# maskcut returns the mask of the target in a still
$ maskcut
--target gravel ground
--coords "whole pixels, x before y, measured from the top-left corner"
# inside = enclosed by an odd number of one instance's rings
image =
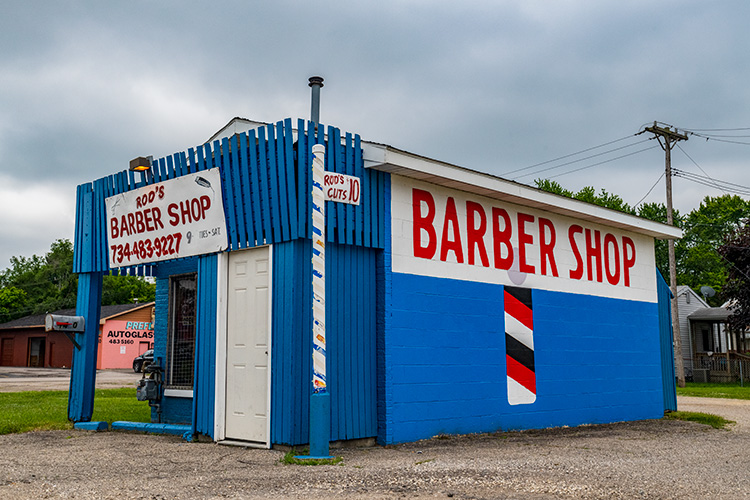
[[[330,498],[394,499],[399,498],[515,499],[587,498],[732,499],[750,497],[750,401],[679,398],[679,409],[720,414],[738,422],[728,430],[718,430],[695,423],[657,420],[581,427],[440,438],[397,446],[332,450],[344,459],[340,465],[311,467],[279,464],[282,451],[249,449],[206,443],[186,443],[175,437],[109,432],[56,431],[0,436],[0,499],[74,498],[79,499]]]

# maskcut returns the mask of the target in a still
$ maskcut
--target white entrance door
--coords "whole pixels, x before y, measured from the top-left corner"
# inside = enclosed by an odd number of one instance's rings
[[[234,439],[264,443],[268,443],[269,407],[270,313],[270,273],[269,246],[242,251],[229,253],[227,340],[226,407],[225,435],[227,439]]]

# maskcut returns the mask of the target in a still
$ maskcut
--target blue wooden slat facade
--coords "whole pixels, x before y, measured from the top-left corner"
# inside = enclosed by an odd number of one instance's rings
[[[216,369],[216,328],[218,268],[218,257],[214,254],[200,257],[198,264],[198,276],[196,332],[196,341],[194,375],[193,413],[193,431],[212,436],[214,429],[214,412]]]
[[[377,434],[377,413],[375,393],[376,320],[374,295],[376,286],[375,273],[377,250],[332,243],[326,246],[326,274],[327,278],[326,325],[329,383],[331,398],[331,440],[340,440],[372,437]],[[274,246],[275,273],[273,279],[274,298],[272,315],[274,335],[272,377],[272,442],[297,446],[308,442],[309,399],[311,388],[311,332],[312,286],[309,279],[312,269],[310,258],[311,241],[299,239]]]
[[[361,177],[362,201],[358,207],[327,203],[329,222],[330,328],[331,373],[337,373],[330,385],[333,412],[337,415],[331,430],[331,440],[376,436],[377,428],[375,377],[376,316],[375,311],[375,261],[387,238],[375,212],[384,205],[376,200],[383,192],[388,174],[364,169],[359,135],[341,134],[338,129],[299,120],[295,131],[290,119],[194,148],[154,160],[150,175],[124,171],[78,186],[74,272],[94,276],[101,273],[153,275],[164,282],[175,268],[185,271],[178,260],[118,269],[109,269],[105,201],[109,196],[209,168],[220,168],[230,251],[273,243],[272,409],[272,442],[300,445],[307,441],[311,368],[311,274],[310,149],[314,143],[327,143],[326,169]],[[217,256],[209,255],[198,258],[198,309],[192,417],[193,430],[213,437],[216,370]],[[175,412],[179,421],[189,409],[181,400],[165,401],[165,410]],[[157,323],[166,329],[165,305],[157,315]],[[158,285],[156,295],[168,293],[168,286]],[[166,339],[165,329],[157,337]]]
[[[657,269],[657,287],[659,316],[660,349],[661,357],[662,379],[664,404],[664,411],[677,411],[676,390],[676,383],[674,373],[674,353],[673,334],[671,314],[671,301],[673,297],[669,286],[661,275]]]
[[[219,166],[222,176],[222,184],[224,188],[225,212],[226,210],[229,250],[236,250],[240,247],[237,235],[239,230],[236,216],[237,198],[234,191],[237,185],[234,181],[233,176],[234,169],[228,168],[229,160],[229,142],[228,138],[223,138],[221,142],[221,153],[219,156],[220,161]]]
[[[296,170],[294,151],[294,133],[291,119],[285,119],[283,133],[284,145],[283,149],[284,153],[284,165],[285,191],[288,196],[291,191],[296,189],[295,182],[295,177],[304,177],[305,169],[300,169],[300,175],[297,175]],[[295,222],[298,218],[299,213],[298,208],[298,204],[295,202],[296,198],[307,198],[303,195],[306,191],[296,191],[297,197],[287,198],[287,208],[289,212],[290,235],[290,239],[295,239],[299,237],[298,226]]]
[[[105,200],[108,196],[129,191],[145,183],[152,183],[174,178],[195,171],[205,163],[206,168],[217,167],[222,170],[223,194],[231,250],[291,240],[299,236],[310,236],[309,175],[310,148],[318,141],[324,141],[323,125],[316,133],[311,123],[299,120],[297,125],[307,127],[298,131],[295,163],[294,136],[290,119],[257,130],[239,134],[230,142],[229,138],[214,142],[213,152],[207,143],[204,155],[200,155],[205,146],[174,154],[154,161],[154,174],[137,179],[133,172],[124,171],[78,187],[78,215],[76,221],[76,243],[81,241],[79,218],[84,216],[80,203],[84,192],[92,192],[95,213],[94,228],[98,235],[94,238],[98,246],[96,251],[85,253],[76,245],[75,272],[109,271],[107,254]],[[328,241],[383,249],[385,225],[382,215],[383,203],[382,197],[385,173],[364,169],[359,135],[345,134],[343,142],[338,128],[328,127],[328,153],[326,157],[327,169],[349,175],[356,175],[362,179],[362,202],[357,206],[327,203],[328,223]]]
[[[231,178],[234,185],[234,190],[236,194],[233,205],[234,211],[234,224],[237,229],[237,248],[243,248],[247,247],[248,238],[247,233],[247,225],[245,219],[245,207],[243,203],[237,203],[237,198],[241,198],[243,193],[241,168],[231,168],[232,175]],[[234,136],[231,141],[230,150],[231,148],[231,157],[232,165],[239,167],[239,150],[240,146],[239,136]]]

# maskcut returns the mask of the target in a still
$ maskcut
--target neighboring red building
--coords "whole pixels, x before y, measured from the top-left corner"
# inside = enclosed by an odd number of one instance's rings
[[[0,325],[0,366],[44,367],[67,368],[71,366],[73,344],[65,334],[60,332],[46,332],[44,325],[46,314],[41,314],[20,318]],[[138,322],[140,327],[144,323],[148,323],[152,327],[152,314],[154,302],[144,304],[130,304],[106,306],[101,307],[101,316],[100,337],[108,322],[115,326],[121,321]],[[132,338],[132,332],[126,340],[134,340],[132,347],[126,343],[126,355],[114,355],[110,349],[100,347],[97,368],[131,367],[133,358],[144,351],[142,341],[153,342],[152,338],[147,338],[148,330],[142,327],[138,334],[145,337]],[[63,315],[75,315],[75,309],[54,312]],[[129,360],[126,365],[123,361],[127,356]],[[121,349],[115,349],[118,354]]]

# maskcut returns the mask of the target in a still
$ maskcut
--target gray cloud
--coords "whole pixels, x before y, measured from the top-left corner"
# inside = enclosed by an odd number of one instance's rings
[[[2,8],[0,28],[0,174],[10,180],[0,187],[0,197],[13,186],[54,186],[75,196],[75,185],[123,169],[133,156],[170,154],[200,143],[235,115],[267,121],[309,115],[308,75],[320,74],[326,78],[320,119],[373,141],[384,142],[420,154],[498,175],[639,132],[642,125],[658,119],[681,127],[716,128],[749,126],[745,24],[750,6],[744,2],[554,2],[521,0],[494,2],[256,2],[225,1],[215,2],[15,2]],[[590,185],[620,194],[631,204],[640,200],[663,170],[663,152],[658,149],[555,178],[571,190]],[[682,146],[711,176],[743,184],[747,146],[692,139]],[[38,214],[39,224],[33,239],[20,230],[0,247],[0,269],[10,256],[44,252],[53,238],[72,237],[73,227]],[[676,179],[675,202],[684,212],[696,206],[704,196],[722,192]],[[29,226],[29,221],[13,213],[38,213],[24,206],[0,216],[3,228]],[[698,171],[688,158],[676,151],[675,167]],[[664,185],[656,187],[646,201],[662,201]],[[583,162],[548,173],[555,174],[588,165]]]

